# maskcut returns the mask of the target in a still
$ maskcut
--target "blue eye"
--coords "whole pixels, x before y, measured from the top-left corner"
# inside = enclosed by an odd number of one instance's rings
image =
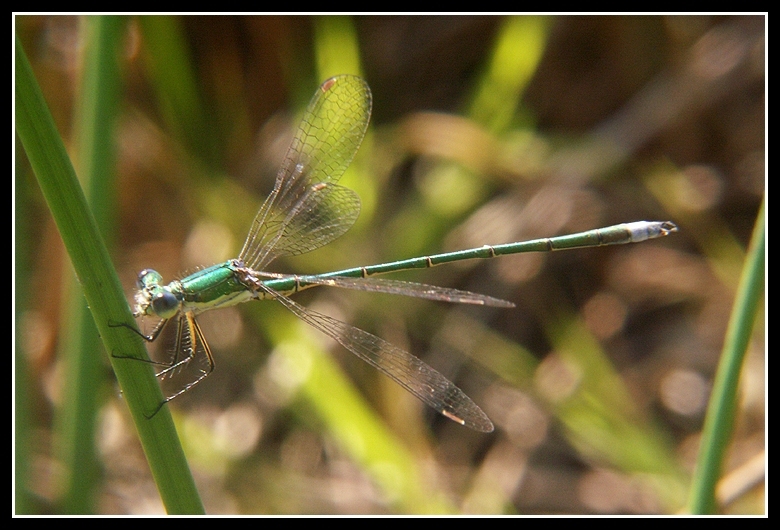
[[[158,316],[165,319],[173,317],[178,310],[179,302],[175,295],[167,291],[161,291],[154,296],[151,302],[151,306],[154,313]]]

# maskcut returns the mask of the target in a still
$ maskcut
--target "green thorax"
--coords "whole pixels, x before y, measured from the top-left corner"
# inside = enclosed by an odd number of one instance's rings
[[[233,260],[217,264],[192,274],[179,281],[182,310],[187,311],[201,312],[206,310],[238,304],[256,296],[238,280],[234,272],[234,264]]]

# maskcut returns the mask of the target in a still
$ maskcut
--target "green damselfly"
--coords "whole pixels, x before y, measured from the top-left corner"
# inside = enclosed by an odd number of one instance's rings
[[[343,75],[326,80],[318,89],[308,106],[276,179],[274,188],[257,213],[238,258],[205,269],[165,285],[160,274],[148,268],[139,274],[134,317],[155,316],[161,319],[146,340],[155,340],[169,321],[177,320],[174,358],[157,376],[164,378],[201,356],[207,361],[191,381],[167,397],[163,404],[193,387],[214,371],[213,355],[195,317],[200,313],[256,299],[275,299],[303,321],[329,336],[353,353],[390,377],[418,398],[448,418],[478,431],[491,432],[494,426],[484,412],[462,391],[448,379],[413,355],[365,331],[300,305],[288,297],[294,293],[315,286],[327,286],[403,295],[442,301],[512,308],[512,302],[460,290],[380,278],[375,275],[405,270],[424,268],[467,259],[488,258],[510,254],[638,242],[666,235],[677,230],[672,222],[632,222],[570,235],[476,248],[315,275],[287,275],[263,271],[275,258],[306,253],[326,245],[345,233],[357,220],[361,202],[354,191],[336,184],[357,152],[368,126],[372,101],[369,86],[359,76]]]

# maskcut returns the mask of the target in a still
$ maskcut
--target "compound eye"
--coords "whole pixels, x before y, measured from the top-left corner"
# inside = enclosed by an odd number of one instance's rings
[[[178,310],[179,302],[175,295],[167,291],[162,291],[154,296],[151,302],[151,306],[154,313],[161,318],[166,319],[173,317]]]
[[[145,269],[138,273],[137,286],[141,289],[156,285],[160,285],[162,282],[162,276],[156,271],[152,269]]]

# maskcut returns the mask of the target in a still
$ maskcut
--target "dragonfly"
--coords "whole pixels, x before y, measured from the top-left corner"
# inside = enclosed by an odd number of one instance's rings
[[[355,223],[361,206],[357,193],[337,183],[353,159],[367,131],[372,105],[371,90],[363,78],[344,74],[324,81],[309,103],[276,178],[274,188],[258,210],[239,256],[166,284],[157,271],[148,268],[139,273],[133,316],[160,318],[150,335],[141,335],[150,342],[156,340],[169,322],[177,322],[173,359],[156,375],[163,380],[199,357],[203,365],[186,385],[168,395],[156,410],[202,381],[214,370],[214,357],[196,317],[204,312],[253,300],[275,300],[299,318],[383,373],[445,417],[479,432],[492,432],[495,426],[481,408],[449,379],[412,354],[372,334],[334,318],[298,304],[289,297],[310,287],[325,286],[409,296],[439,301],[509,308],[515,305],[508,301],[462,290],[375,277],[386,273],[432,267],[446,263],[528,252],[540,252],[638,242],[665,236],[678,230],[672,222],[631,222],[569,235],[481,247],[314,275],[301,275],[266,272],[268,265],[280,257],[299,255],[323,247],[345,233]]]

